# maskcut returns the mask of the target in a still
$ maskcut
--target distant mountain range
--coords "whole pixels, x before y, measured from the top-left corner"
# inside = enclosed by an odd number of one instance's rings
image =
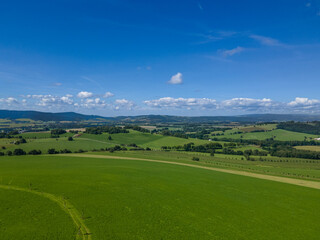
[[[254,114],[235,116],[203,116],[191,117],[181,116],[159,115],[150,115],[130,116],[108,117],[104,117],[96,115],[86,115],[72,112],[52,113],[48,112],[30,111],[2,110],[0,110],[0,119],[8,119],[12,120],[19,119],[31,119],[37,121],[75,121],[94,120],[98,120],[113,123],[161,123],[198,123],[233,122],[268,122],[291,121],[320,121],[320,115],[296,114]]]

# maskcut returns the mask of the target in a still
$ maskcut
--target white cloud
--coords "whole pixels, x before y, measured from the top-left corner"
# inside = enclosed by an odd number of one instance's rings
[[[220,108],[225,109],[244,110],[254,111],[259,110],[269,110],[278,106],[279,106],[279,104],[270,99],[266,98],[261,99],[243,98],[232,98],[234,99],[225,100],[220,103]]]
[[[182,75],[179,71],[177,74],[173,75],[169,81],[167,82],[170,84],[182,84],[183,82]]]
[[[320,110],[320,100],[314,99],[304,98],[300,97],[296,97],[295,100],[288,103],[288,106],[292,108],[296,111],[303,110]]]
[[[204,108],[216,108],[217,106],[216,100],[212,99],[204,98],[179,98],[165,97],[158,99],[154,100],[150,100],[144,101],[145,104],[151,107],[162,108],[186,108],[188,109],[201,107]]]
[[[135,106],[134,102],[130,101],[126,99],[119,99],[115,100],[115,101],[113,105],[113,108],[116,110],[125,109],[130,110],[134,108]]]
[[[18,100],[16,98],[12,97],[7,97],[9,98],[0,98],[0,103],[4,103],[9,105],[18,104],[19,104]]]
[[[38,99],[38,102],[36,102],[36,105],[46,107],[58,106],[67,105],[72,105],[74,101],[73,100],[71,97],[72,97],[72,95],[68,95],[60,97],[59,96],[47,95],[32,95],[32,98],[37,99]]]
[[[78,102],[74,104],[75,107],[90,108],[88,109],[95,108],[104,108],[108,106],[108,105],[105,101],[100,99],[101,98],[87,98],[85,99],[81,99],[80,103],[78,103]]]
[[[239,47],[239,46],[233,49],[221,51],[222,56],[226,57],[235,55],[236,54],[243,52],[245,49],[243,47]]]
[[[82,91],[80,92],[76,95],[80,98],[89,98],[93,96],[93,93],[92,92]]]
[[[250,35],[250,39],[251,38],[258,41],[259,42],[263,45],[270,46],[283,46],[283,44],[281,43],[276,39],[268,37],[257,35]]]
[[[106,92],[104,95],[104,98],[108,98],[114,96],[114,94],[110,92]]]
[[[311,3],[310,2],[306,4],[306,7],[310,7],[311,5]]]
[[[147,106],[157,108],[166,108],[189,109],[187,110],[196,109],[202,109],[237,110],[246,110],[250,111],[257,110],[257,111],[261,110],[265,110],[272,109],[280,105],[278,103],[266,98],[261,99],[243,98],[235,98],[219,102],[214,99],[206,98],[179,98],[166,97],[158,99],[143,101]]]

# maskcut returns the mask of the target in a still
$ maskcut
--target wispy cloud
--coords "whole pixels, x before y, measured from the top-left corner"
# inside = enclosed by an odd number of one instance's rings
[[[260,44],[268,46],[283,46],[285,45],[278,40],[270,37],[267,37],[259,35],[250,35],[249,37],[259,42],[260,42]]]
[[[222,56],[225,57],[234,56],[232,55],[238,54],[244,51],[245,49],[245,48],[238,46],[238,47],[228,50],[220,50]]]

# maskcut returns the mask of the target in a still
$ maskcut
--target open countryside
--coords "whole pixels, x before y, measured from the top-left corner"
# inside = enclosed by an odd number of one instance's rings
[[[77,0],[33,1],[9,0],[0,3],[0,240],[320,240],[320,234],[320,9],[320,0],[213,0],[190,0],[180,1],[158,0]]]

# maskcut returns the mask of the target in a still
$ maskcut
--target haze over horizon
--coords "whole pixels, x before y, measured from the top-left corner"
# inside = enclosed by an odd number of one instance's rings
[[[3,2],[0,11],[0,24],[2,32],[0,42],[0,82],[1,86],[0,109],[60,112],[70,111],[105,116],[160,114],[187,116],[234,115],[253,113],[301,113],[316,114],[320,113],[320,67],[320,0],[222,1],[195,0],[183,1],[147,1],[107,0],[85,1],[17,1]]]

